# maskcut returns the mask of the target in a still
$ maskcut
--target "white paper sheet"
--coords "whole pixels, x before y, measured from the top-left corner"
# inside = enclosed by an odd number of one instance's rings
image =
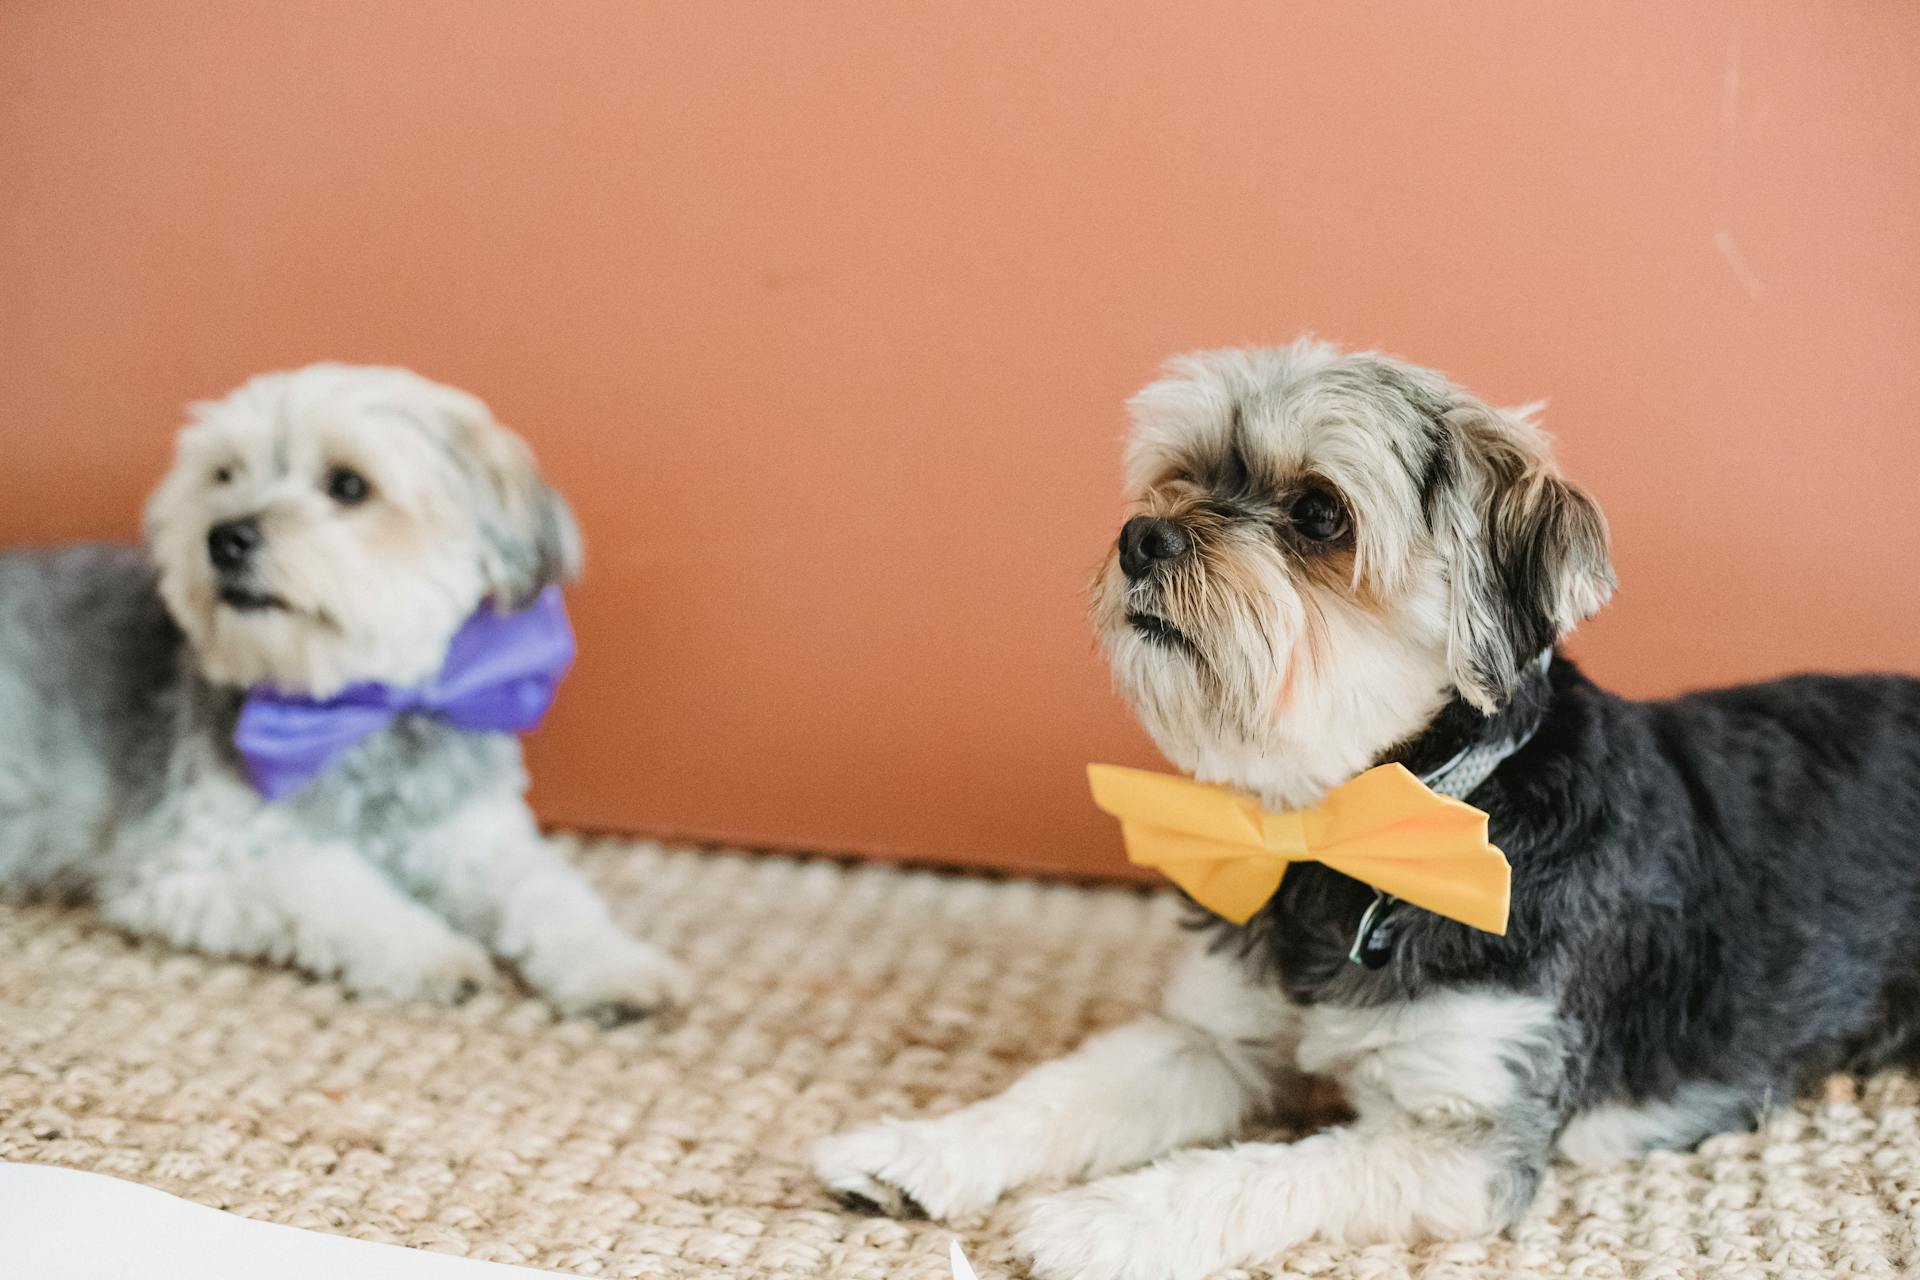
[[[381,1244],[246,1219],[113,1177],[54,1167],[0,1162],[0,1280],[483,1280],[525,1280],[557,1274]],[[949,1257],[955,1280],[977,1280],[956,1239],[950,1242]]]
[[[0,1277],[4,1280],[527,1280],[552,1273],[379,1244],[250,1220],[183,1200],[137,1184],[96,1174],[51,1167],[0,1162]]]

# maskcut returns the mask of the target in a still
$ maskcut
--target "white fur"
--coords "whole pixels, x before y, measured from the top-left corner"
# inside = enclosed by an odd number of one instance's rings
[[[1732,1088],[1689,1083],[1666,1101],[1636,1105],[1612,1104],[1591,1108],[1574,1116],[1558,1140],[1557,1152],[1571,1163],[1583,1166],[1599,1166],[1636,1158],[1654,1149],[1686,1147],[1735,1125],[1741,1117],[1753,1114],[1748,1094]]]
[[[1387,1109],[1435,1123],[1457,1122],[1492,1115],[1513,1102],[1516,1083],[1512,1061],[1553,1051],[1553,1007],[1545,1000],[1479,991],[1444,991],[1416,1001],[1360,1009],[1320,1005],[1307,1012],[1297,1063],[1304,1072],[1340,1079],[1355,1107],[1363,1113]]]
[[[121,834],[120,846],[138,855],[118,858],[97,888],[104,917],[123,928],[208,954],[269,960],[337,979],[358,993],[452,1004],[491,983],[494,969],[484,949],[405,894],[355,849],[340,843],[318,842],[236,780],[206,777],[181,796],[172,822],[143,822]]]
[[[1265,1257],[1311,1236],[1353,1242],[1477,1234],[1498,1225],[1493,1188],[1500,1164],[1467,1137],[1515,1096],[1514,1060],[1527,1058],[1550,1034],[1552,1010],[1536,999],[1457,991],[1378,1010],[1296,1009],[1274,990],[1249,985],[1236,961],[1195,949],[1170,981],[1164,1013],[1097,1036],[1067,1057],[1035,1069],[999,1096],[932,1120],[891,1121],[826,1140],[815,1151],[815,1168],[827,1185],[898,1213],[916,1204],[937,1218],[974,1212],[1025,1183],[1062,1178],[1102,1178],[1087,1187],[1037,1201],[1018,1240],[1039,1280],[1174,1280]],[[1307,1072],[1340,1081],[1360,1117],[1353,1125],[1288,1144],[1255,1144],[1172,1156],[1135,1173],[1101,1176],[1191,1145],[1229,1138],[1285,1102]]]
[[[1290,1144],[1250,1144],[1213,1151],[1187,1151],[1139,1171],[1042,1199],[1032,1209],[1015,1243],[1037,1280],[1196,1280],[1232,1266],[1267,1258],[1311,1236],[1352,1244],[1478,1235],[1499,1226],[1489,1188],[1499,1169],[1485,1154],[1446,1135],[1404,1122],[1379,1122],[1330,1130]]]
[[[1144,1018],[1090,1039],[1072,1054],[1029,1072],[1004,1093],[944,1117],[911,1121],[892,1120],[825,1140],[814,1152],[814,1167],[828,1186],[897,1213],[915,1204],[939,1218],[982,1209],[1013,1188],[1035,1180],[1096,1176],[1148,1160],[1184,1145],[1226,1138],[1276,1103],[1287,1079],[1297,1014],[1279,994],[1247,987],[1233,963],[1196,947],[1175,971],[1162,1016]]]
[[[117,836],[116,852],[95,888],[104,917],[121,927],[213,955],[265,959],[338,980],[355,993],[453,1004],[496,982],[493,955],[507,961],[560,1012],[617,1022],[687,998],[687,975],[667,953],[620,930],[591,886],[543,839],[517,792],[483,794],[426,834],[359,847],[317,839],[236,779],[203,773],[184,789],[161,821],[140,822]]]
[[[489,793],[466,805],[439,829],[397,848],[388,868],[405,887],[465,933],[483,940],[494,954],[510,962],[562,1012],[614,1015],[644,1012],[689,996],[686,973],[661,949],[628,935],[615,924],[604,902],[579,873],[559,857],[537,829],[530,812],[517,796]]]

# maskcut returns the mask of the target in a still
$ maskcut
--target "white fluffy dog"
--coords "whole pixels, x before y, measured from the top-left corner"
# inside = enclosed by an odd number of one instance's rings
[[[474,397],[403,370],[325,365],[254,378],[219,402],[197,406],[147,513],[147,550],[93,546],[0,555],[0,890],[86,894],[119,926],[213,954],[269,959],[338,978],[354,992],[437,1001],[456,1001],[492,980],[497,955],[560,1010],[615,1021],[644,1014],[681,995],[685,979],[672,958],[617,928],[599,897],[544,841],[526,804],[520,744],[511,732],[460,726],[405,708],[286,795],[268,798],[235,747],[236,721],[259,690],[318,702],[362,691],[431,688],[457,635],[477,619],[516,615],[579,571],[580,541],[567,505],[542,481],[529,450]]]

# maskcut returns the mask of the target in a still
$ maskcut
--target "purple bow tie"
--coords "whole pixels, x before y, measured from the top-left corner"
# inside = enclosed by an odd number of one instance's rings
[[[264,686],[248,692],[236,724],[234,741],[255,788],[272,801],[291,795],[365,737],[386,727],[403,712],[421,712],[463,731],[522,733],[538,724],[575,655],[574,640],[558,587],[547,587],[525,610],[504,616],[483,605],[453,637],[440,672],[426,686],[405,689],[377,683],[354,684],[323,700],[283,693]]]

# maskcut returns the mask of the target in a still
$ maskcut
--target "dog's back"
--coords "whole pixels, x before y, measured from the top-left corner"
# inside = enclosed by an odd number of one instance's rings
[[[178,677],[180,637],[160,601],[144,557],[132,547],[90,545],[0,554],[0,892],[29,893],[79,887],[81,865],[98,853],[116,811],[129,802],[135,779],[157,779],[166,735],[160,728]]]
[[[1695,821],[1691,836],[1694,909],[1721,916],[1717,966],[1734,968],[1726,981],[1745,979],[1749,988],[1731,999],[1756,1056],[1772,1048],[1794,1062],[1801,1086],[1833,1069],[1870,1070],[1912,1057],[1920,1024],[1920,681],[1906,676],[1804,676],[1695,693],[1649,706],[1649,725],[1675,802],[1684,796]]]

